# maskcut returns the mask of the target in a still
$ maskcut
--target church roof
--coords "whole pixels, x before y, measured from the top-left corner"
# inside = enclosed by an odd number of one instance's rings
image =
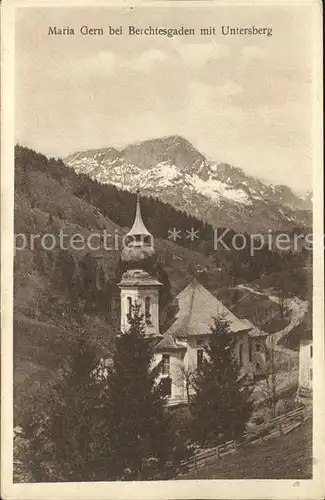
[[[159,351],[160,350],[186,350],[186,345],[181,342],[177,341],[173,336],[167,333],[163,336],[163,337],[155,347],[155,350]]]
[[[135,236],[137,235],[148,236],[152,237],[151,233],[148,231],[143,221],[141,213],[139,191],[137,191],[137,195],[136,212],[134,222],[132,227],[128,233],[127,232],[127,236]]]
[[[195,279],[177,296],[179,309],[175,320],[166,333],[177,338],[184,338],[197,335],[208,334],[214,323],[214,318],[221,318],[229,322],[230,328],[233,333],[251,330],[251,324],[245,320],[239,319],[202,285]]]

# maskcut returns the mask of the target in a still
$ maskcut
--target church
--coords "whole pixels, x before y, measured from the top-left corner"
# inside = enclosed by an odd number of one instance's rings
[[[258,330],[247,319],[239,319],[228,309],[194,277],[185,289],[176,296],[177,312],[174,321],[164,333],[160,333],[159,308],[159,290],[162,284],[157,278],[144,269],[143,262],[155,256],[154,239],[152,234],[147,230],[142,219],[139,193],[138,191],[135,218],[132,228],[125,237],[125,246],[122,251],[121,258],[127,269],[123,274],[118,285],[120,289],[121,331],[126,331],[128,327],[128,315],[132,313],[132,307],[137,304],[144,319],[145,335],[153,340],[155,353],[154,366],[160,364],[161,368],[158,383],[160,383],[170,406],[187,403],[192,390],[189,382],[192,374],[201,369],[205,353],[204,347],[208,344],[215,318],[221,318],[227,321],[230,327],[230,333],[236,339],[234,352],[240,367],[240,378],[253,380],[256,375],[265,373],[266,363],[265,333]]]

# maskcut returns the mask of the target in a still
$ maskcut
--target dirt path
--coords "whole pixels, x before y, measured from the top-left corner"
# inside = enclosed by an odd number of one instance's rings
[[[290,322],[286,327],[274,333],[267,336],[266,342],[269,347],[276,346],[282,337],[287,334],[302,322],[307,311],[308,306],[308,302],[300,299],[297,297],[289,298],[284,301],[284,307],[288,309],[291,313],[291,317]],[[260,292],[248,286],[244,285],[237,285],[238,290],[239,289],[248,291],[256,295],[264,296],[268,297],[270,301],[280,304],[280,300],[277,296],[270,294],[266,292]],[[280,349],[284,351],[285,347]]]

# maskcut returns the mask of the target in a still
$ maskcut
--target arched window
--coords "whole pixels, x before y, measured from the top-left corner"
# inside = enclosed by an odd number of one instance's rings
[[[163,378],[162,378],[160,382],[160,387],[163,396],[171,396],[172,388],[172,379],[168,376]]]
[[[150,235],[145,235],[143,239],[143,242],[145,246],[149,246],[153,247],[153,237]]]
[[[200,372],[202,371],[203,367],[203,349],[199,348],[201,349],[197,349],[197,371]]]
[[[151,301],[150,297],[146,297],[145,300],[145,320],[147,325],[152,324],[151,317]]]
[[[249,349],[249,362],[252,362],[253,356],[253,344],[251,339],[249,339],[249,345],[248,343]]]
[[[128,314],[131,315],[132,313],[132,301],[131,297],[127,297],[128,309]]]
[[[239,347],[239,364],[241,368],[243,365],[243,344],[240,344]]]
[[[168,354],[163,354],[162,357],[162,374],[165,375],[169,375],[170,371],[170,355]]]
[[[313,347],[314,346],[310,345],[310,358],[314,357],[313,356]]]

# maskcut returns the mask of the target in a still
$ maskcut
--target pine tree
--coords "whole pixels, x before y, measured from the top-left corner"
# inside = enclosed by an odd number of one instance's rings
[[[117,338],[113,372],[110,385],[110,413],[111,443],[114,460],[111,471],[117,479],[148,479],[152,473],[149,464],[155,464],[157,474],[162,474],[168,461],[173,461],[176,454],[174,438],[165,408],[165,401],[156,384],[157,371],[152,368],[153,354],[151,341],[145,337],[143,320],[139,312],[139,307],[135,306],[129,318],[130,328]]]
[[[94,374],[98,361],[96,350],[88,340],[84,331],[79,331],[75,340],[71,342],[71,350],[69,360],[58,380],[44,397],[45,401],[42,406],[42,412],[38,407],[29,415],[24,427],[26,437],[29,441],[29,453],[28,460],[34,481],[86,481],[107,479],[105,471],[105,462],[109,453],[109,441],[105,432],[105,423],[103,419],[103,381],[97,379]]]
[[[193,425],[194,437],[202,445],[217,445],[228,440],[237,439],[241,436],[251,412],[252,406],[247,400],[247,394],[241,391],[238,381],[239,373],[239,366],[234,354],[234,349],[236,340],[230,332],[229,325],[225,320],[215,319],[215,323],[211,330],[211,341],[205,349],[205,355],[201,372],[197,374],[195,386],[196,391],[191,403],[191,411],[193,415]]]

